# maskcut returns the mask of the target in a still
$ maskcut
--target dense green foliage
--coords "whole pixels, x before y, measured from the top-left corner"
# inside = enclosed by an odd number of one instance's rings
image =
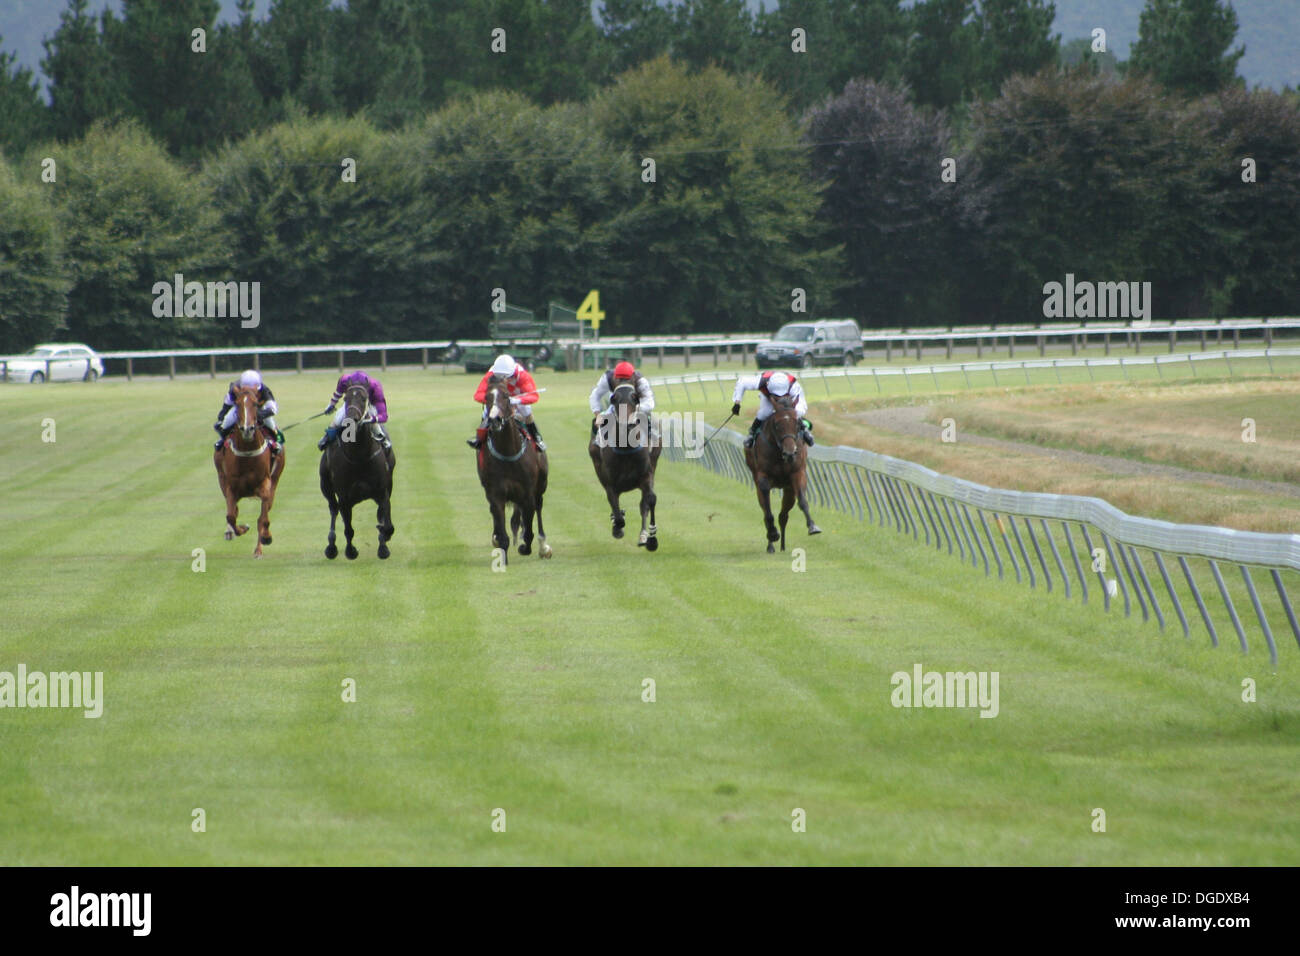
[[[609,0],[597,22],[583,0],[505,0],[481,5],[452,0],[274,0],[260,20],[253,0],[237,0],[234,20],[218,24],[218,0],[129,0],[101,14],[86,0],[70,0],[45,48],[51,103],[43,106],[31,75],[0,54],[0,138],[14,210],[4,260],[69,292],[66,303],[4,289],[0,352],[64,330],[99,347],[481,336],[494,288],[518,305],[577,304],[598,288],[611,332],[764,330],[791,318],[792,290],[805,289],[810,313],[855,315],[866,327],[1039,320],[1044,284],[1070,273],[1095,281],[1153,282],[1156,317],[1298,313],[1300,106],[1294,93],[1245,92],[1234,79],[1232,10],[1207,0],[1149,0],[1132,65],[1052,33],[1055,5],[1045,0],[796,0],[756,13],[741,0]],[[266,321],[254,330],[229,321],[153,317],[151,287],[178,272],[200,281],[259,281]],[[56,209],[55,236],[27,226],[42,208]],[[39,178],[47,156],[61,169],[55,184]],[[1256,182],[1242,182],[1245,158],[1257,162]]]

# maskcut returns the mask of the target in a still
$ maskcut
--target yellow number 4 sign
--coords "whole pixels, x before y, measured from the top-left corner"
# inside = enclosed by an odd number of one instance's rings
[[[577,316],[579,320],[590,322],[593,331],[598,332],[600,323],[605,318],[605,313],[600,310],[598,290],[591,290],[587,295],[578,309]]]

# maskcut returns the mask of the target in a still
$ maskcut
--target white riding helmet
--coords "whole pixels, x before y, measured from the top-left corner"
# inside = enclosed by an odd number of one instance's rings
[[[767,385],[768,392],[772,395],[777,396],[781,396],[785,395],[790,391],[791,383],[789,376],[784,373],[778,372],[771,375],[768,380]]]
[[[248,387],[261,388],[263,384],[262,378],[259,372],[252,369],[248,369],[241,374],[239,381],[240,387]]]
[[[495,375],[512,376],[517,372],[518,366],[514,359],[507,354],[502,354],[496,358],[490,369],[491,374]]]

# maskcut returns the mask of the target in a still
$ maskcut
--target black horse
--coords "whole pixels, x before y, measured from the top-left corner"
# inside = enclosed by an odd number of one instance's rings
[[[378,558],[385,559],[391,555],[387,543],[395,532],[391,519],[392,476],[395,465],[395,456],[391,448],[385,449],[381,441],[377,440],[365,418],[369,409],[368,389],[362,385],[352,385],[345,393],[343,426],[338,438],[329,444],[322,453],[319,468],[321,490],[329,505],[331,519],[325,556],[333,560],[337,555],[335,525],[339,512],[343,515],[346,540],[345,556],[354,560],[359,554],[353,544],[352,507],[368,498],[377,502]]]
[[[622,383],[614,389],[611,398],[611,410],[594,421],[589,451],[597,476],[605,490],[611,509],[612,533],[615,538],[623,538],[626,517],[619,505],[619,495],[639,488],[641,492],[640,509],[642,524],[638,545],[652,552],[658,548],[655,508],[657,498],[654,489],[654,477],[661,450],[661,439],[652,433],[648,416],[638,415],[636,390],[631,383]]]

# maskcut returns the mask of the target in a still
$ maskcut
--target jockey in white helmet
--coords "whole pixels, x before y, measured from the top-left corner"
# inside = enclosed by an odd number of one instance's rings
[[[806,419],[807,405],[802,388],[793,374],[769,371],[738,378],[733,395],[732,415],[739,415],[741,410],[740,401],[747,390],[757,390],[760,394],[759,407],[745,442],[746,447],[752,446],[761,426],[775,411],[770,397],[793,396],[796,402],[795,409],[801,420],[801,435],[810,446],[814,444],[811,423]]]
[[[278,451],[278,446],[283,444],[285,438],[279,430],[274,416],[278,411],[278,405],[270,389],[265,384],[259,372],[249,368],[241,374],[240,378],[229,386],[216,422],[213,427],[220,435],[214,446],[220,448],[226,437],[236,425],[238,414],[235,404],[234,391],[236,387],[256,388],[258,392],[258,421],[270,431],[273,437],[273,451]]]
[[[546,447],[533,420],[531,406],[539,400],[539,394],[535,382],[528,370],[506,353],[498,356],[479,384],[473,399],[480,404],[485,403],[489,386],[494,377],[504,380],[514,410],[533,439],[539,451],[545,451]],[[485,435],[488,410],[484,405],[482,421],[475,438],[466,442],[472,447],[481,447]]]

